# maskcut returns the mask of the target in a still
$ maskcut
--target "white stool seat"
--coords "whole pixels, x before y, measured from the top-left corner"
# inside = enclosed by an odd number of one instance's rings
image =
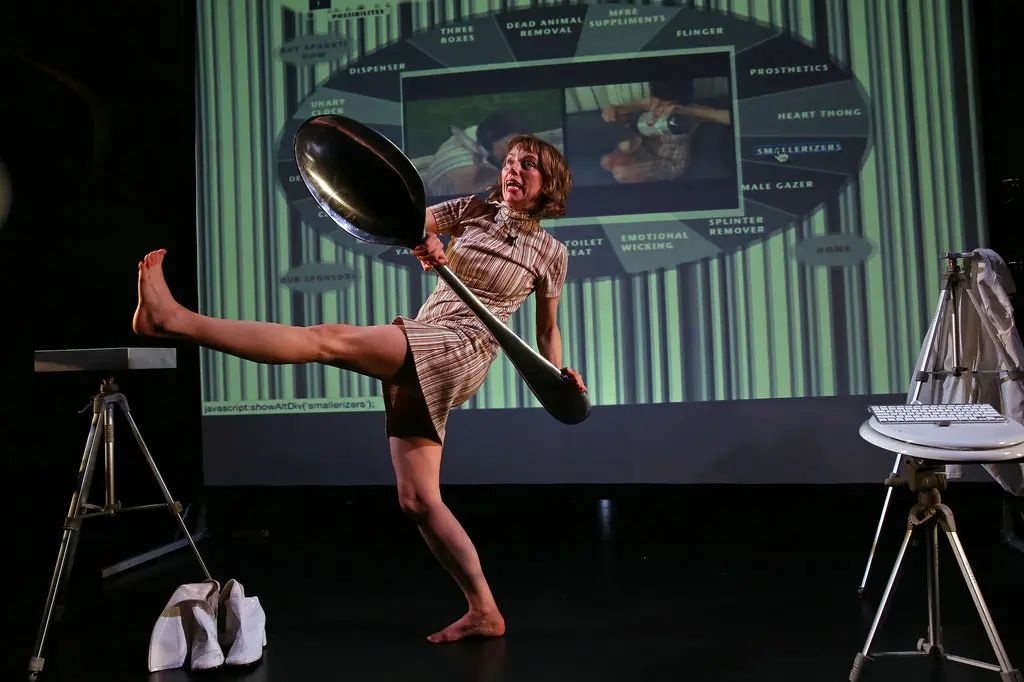
[[[1024,443],[1024,425],[1007,417],[1005,422],[982,423],[962,422],[950,422],[943,425],[932,423],[889,423],[880,421],[873,415],[868,421],[871,428],[885,436],[898,440],[925,446],[946,449],[971,450],[989,450],[995,448],[1002,448]]]
[[[1014,444],[999,447],[979,449],[958,449],[954,447],[939,447],[900,440],[882,433],[875,428],[877,421],[873,417],[864,421],[859,430],[860,436],[866,441],[883,449],[921,459],[949,463],[985,464],[1007,462],[1024,459],[1024,443],[1019,442]],[[942,427],[931,424],[916,424],[915,427],[928,427],[936,430],[936,436],[921,439],[941,443],[939,434],[950,433],[954,426]],[[962,429],[984,427],[988,425],[962,425]]]

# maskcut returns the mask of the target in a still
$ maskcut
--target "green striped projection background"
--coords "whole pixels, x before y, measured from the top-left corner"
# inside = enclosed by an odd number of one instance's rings
[[[664,270],[567,282],[559,312],[565,363],[584,372],[595,405],[891,393],[905,392],[938,293],[942,252],[980,247],[985,243],[970,13],[962,0],[709,0],[666,4],[726,14],[782,30],[828,53],[859,80],[870,108],[871,141],[859,175],[810,216],[785,229],[718,256]],[[397,314],[413,316],[434,285],[435,277],[339,246],[302,225],[300,216],[284,196],[276,172],[281,132],[305,98],[335,71],[388,44],[403,39],[396,10],[379,17],[330,20],[331,12],[308,12],[308,0],[223,0],[198,3],[199,261],[201,312],[212,316],[306,325],[323,323],[386,324]],[[263,366],[211,351],[202,351],[203,396],[206,414],[381,409],[377,381],[323,366]],[[793,258],[799,241],[825,234],[858,235],[874,244],[871,257],[859,265],[841,268],[811,267]],[[567,3],[427,0],[412,3],[412,32],[490,12]],[[288,270],[307,263],[342,263],[358,273],[356,285],[328,293],[301,294],[279,283]],[[538,404],[505,358],[499,357],[481,391],[465,407],[530,407]],[[353,36],[335,61],[303,66],[283,61],[276,53],[285,42],[314,33]],[[510,320],[514,330],[533,342],[533,298]]]

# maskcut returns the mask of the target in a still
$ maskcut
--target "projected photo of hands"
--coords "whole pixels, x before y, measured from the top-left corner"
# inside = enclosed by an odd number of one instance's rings
[[[729,179],[735,177],[736,157],[730,139],[733,135],[729,83],[726,77],[576,87],[566,90],[567,131],[574,143],[569,151],[569,159],[578,185],[610,185],[623,183],[686,182],[702,178]]]
[[[499,64],[460,72],[454,69],[403,72],[401,80],[404,148],[423,177],[428,201],[484,191],[494,181],[506,141],[514,134],[529,132],[555,145],[565,154],[574,175],[574,188],[566,216],[568,220],[613,219],[655,213],[672,213],[677,219],[740,210],[742,195],[733,108],[732,59],[727,50],[653,56],[622,56],[601,61],[549,60],[543,64],[515,67]],[[649,78],[637,81],[637,73]]]

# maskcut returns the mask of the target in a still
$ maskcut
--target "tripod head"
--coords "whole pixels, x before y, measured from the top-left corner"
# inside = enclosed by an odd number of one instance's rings
[[[915,524],[923,523],[933,516],[938,508],[948,511],[942,503],[941,494],[947,487],[947,471],[944,463],[909,457],[904,462],[904,471],[903,476],[892,474],[885,480],[885,485],[892,487],[907,485],[911,491],[917,493],[917,503],[912,509],[910,514],[911,522]],[[948,512],[948,523],[953,524],[952,513]]]
[[[891,474],[885,481],[885,485],[892,487],[907,485],[911,491],[919,493],[941,492],[947,488],[947,477],[945,464],[909,457],[904,462],[904,475]]]

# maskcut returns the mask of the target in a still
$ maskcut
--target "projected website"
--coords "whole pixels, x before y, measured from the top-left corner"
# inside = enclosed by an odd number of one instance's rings
[[[223,11],[200,18],[200,308],[209,315],[292,324],[389,324],[397,315],[414,316],[437,283],[407,250],[359,242],[324,215],[300,179],[292,153],[294,132],[310,115],[339,113],[371,126],[401,147],[423,179],[429,203],[487,191],[497,178],[505,140],[528,131],[561,149],[575,178],[566,216],[542,223],[569,251],[568,278],[558,306],[564,364],[582,372],[595,406],[891,393],[905,391],[938,283],[935,252],[976,245],[983,239],[972,139],[970,99],[953,97],[966,72],[933,69],[923,55],[909,54],[927,86],[899,79],[886,69],[854,58],[856,45],[890,39],[866,23],[828,25],[832,44],[813,26],[783,29],[775,19],[678,7],[597,3],[492,11],[482,2],[453,17],[426,2],[387,3],[373,9],[311,8],[286,0],[263,0],[272,27],[256,42],[242,18]],[[324,365],[264,366],[204,349],[201,358],[205,415],[382,411],[379,382]],[[500,353],[481,389],[463,408],[537,408],[540,404]],[[524,340],[535,346],[535,303],[531,296],[508,323]],[[928,96],[927,107],[879,106],[868,93],[885,91],[888,103]],[[956,131],[960,143],[937,144],[932,131]]]

